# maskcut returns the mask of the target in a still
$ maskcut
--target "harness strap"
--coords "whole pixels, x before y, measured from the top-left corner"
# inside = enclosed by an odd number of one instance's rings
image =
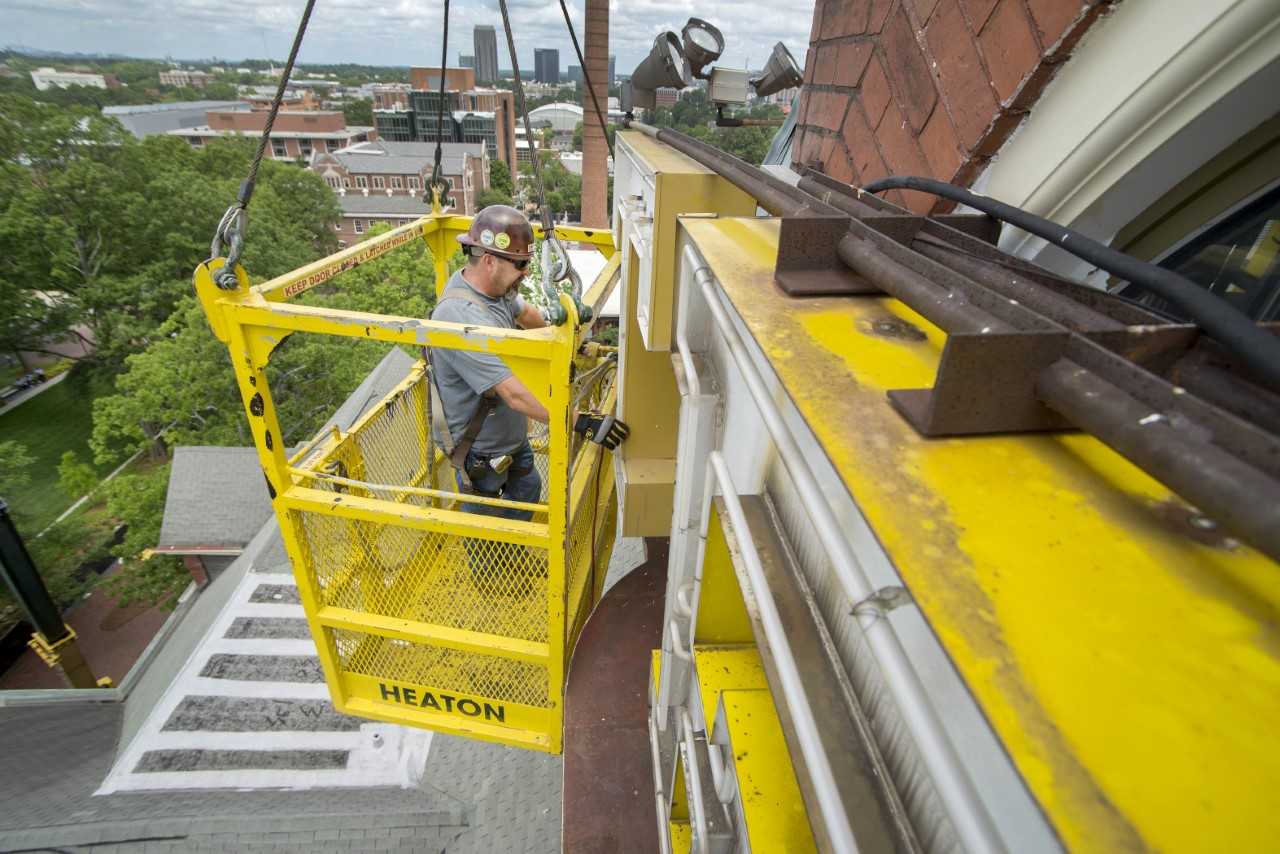
[[[499,396],[491,390],[482,395],[476,409],[456,443],[451,433],[437,384],[434,369],[431,365],[429,348],[422,347],[422,354],[427,363],[431,398],[432,426],[440,437],[447,457],[454,468],[459,473],[468,490],[473,488],[466,467],[466,457],[486,420],[498,407]],[[439,301],[458,298],[488,311],[490,305],[468,287],[455,285],[446,288]]]

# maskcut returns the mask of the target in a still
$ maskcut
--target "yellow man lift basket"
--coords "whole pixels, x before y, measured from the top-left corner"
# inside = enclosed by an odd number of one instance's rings
[[[437,207],[431,214],[255,288],[237,265],[237,290],[221,290],[213,281],[224,260],[216,258],[197,268],[194,283],[213,331],[227,347],[334,706],[341,712],[552,752],[560,752],[565,676],[573,645],[601,588],[615,533],[616,495],[610,453],[571,432],[571,408],[613,411],[616,395],[606,349],[588,343],[571,298],[561,298],[570,321],[535,331],[488,328],[289,304],[288,299],[420,236],[433,251],[438,290],[444,287],[458,234],[468,229],[470,218],[442,214]],[[274,348],[294,332],[344,336],[404,345],[490,352],[499,356],[551,413],[550,425],[532,424],[530,437],[544,485],[538,504],[525,504],[458,494],[451,468],[430,434],[427,366],[420,361],[405,379],[345,432],[334,429],[287,457],[265,369]],[[583,298],[585,305],[600,307],[616,279],[618,261],[609,232],[556,228],[559,239],[592,243],[611,260]],[[465,512],[478,502],[534,512],[527,522]]]

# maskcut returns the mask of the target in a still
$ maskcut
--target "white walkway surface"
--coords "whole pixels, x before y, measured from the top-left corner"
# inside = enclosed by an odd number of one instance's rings
[[[341,716],[332,707],[291,574],[247,572],[197,648],[115,764],[96,795],[128,791],[188,789],[308,789],[332,787],[414,787],[420,782],[431,742],[431,732]]]

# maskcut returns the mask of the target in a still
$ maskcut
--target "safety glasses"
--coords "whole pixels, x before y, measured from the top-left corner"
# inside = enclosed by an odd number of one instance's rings
[[[493,253],[487,253],[494,257],[512,264],[517,270],[522,271],[526,270],[530,263],[531,259],[528,258],[519,260],[509,258]]]

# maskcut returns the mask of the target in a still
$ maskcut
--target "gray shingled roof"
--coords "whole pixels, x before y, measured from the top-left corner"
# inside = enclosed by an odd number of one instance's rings
[[[158,547],[211,546],[232,549],[243,548],[271,518],[272,510],[263,472],[255,448],[231,447],[181,446],[175,448]],[[333,424],[344,430],[370,406],[383,397],[408,374],[416,360],[401,349],[393,348],[337,410],[320,432],[327,432]]]
[[[356,193],[349,193],[338,198],[340,207],[345,215],[382,215],[402,217],[426,215],[430,210],[430,206],[421,200],[416,194],[387,196],[384,191],[371,191],[369,197]]]
[[[349,147],[332,155],[346,168],[353,173],[388,174],[416,174],[431,166],[434,160],[435,143],[403,143],[378,140]],[[465,154],[483,158],[485,147],[483,143],[442,143],[442,167],[445,174],[457,175],[462,173]]]
[[[261,465],[254,448],[230,447],[181,446],[175,448],[158,547],[209,546],[228,548],[243,548],[269,518],[272,510]]]
[[[317,435],[328,433],[334,425],[344,431],[375,403],[383,398],[399,383],[405,378],[416,363],[416,359],[398,347],[394,347],[365,378],[320,430]],[[302,463],[311,458],[309,454]]]

